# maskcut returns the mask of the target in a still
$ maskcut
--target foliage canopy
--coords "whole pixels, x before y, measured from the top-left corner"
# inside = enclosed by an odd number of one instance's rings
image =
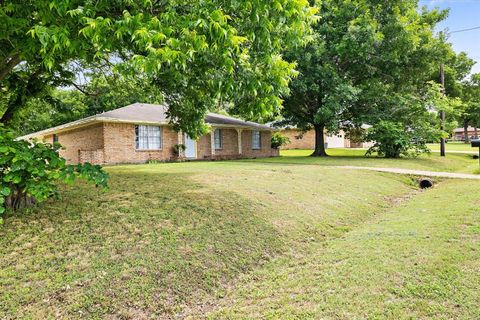
[[[75,76],[89,68],[100,66],[128,75],[143,74],[162,91],[164,98],[170,105],[171,122],[194,138],[204,131],[203,118],[206,112],[218,103],[234,100],[239,103],[239,112],[246,115],[269,114],[277,110],[281,104],[280,95],[287,93],[289,80],[294,76],[293,64],[282,59],[280,53],[283,48],[302,44],[309,36],[310,24],[316,19],[315,11],[306,0],[262,0],[252,1],[234,0],[230,1],[218,0],[195,1],[185,0],[152,1],[148,0],[100,0],[96,1],[64,0],[6,1],[0,3],[0,102],[3,112],[0,122],[8,123],[17,111],[24,106],[29,98],[49,94],[44,90],[51,86],[77,85]]]
[[[292,124],[303,130],[315,129],[317,138],[314,155],[323,156],[327,154],[324,148],[323,134],[325,129],[333,132],[338,131],[340,127],[359,129],[362,124],[379,125],[379,131],[395,127],[401,123],[403,128],[412,127],[412,122],[420,123],[424,121],[431,108],[424,96],[429,87],[428,82],[433,79],[438,79],[439,62],[450,62],[448,70],[448,87],[451,92],[457,91],[459,78],[468,73],[471,67],[471,61],[464,54],[456,55],[449,44],[433,33],[437,23],[446,17],[446,11],[419,9],[417,1],[325,0],[318,4],[321,18],[320,22],[314,26],[314,40],[304,48],[295,48],[287,51],[287,57],[293,61],[298,61],[299,76],[291,83],[291,94],[286,100],[283,114],[287,123]],[[440,125],[433,125],[436,131],[435,136],[441,136]]]

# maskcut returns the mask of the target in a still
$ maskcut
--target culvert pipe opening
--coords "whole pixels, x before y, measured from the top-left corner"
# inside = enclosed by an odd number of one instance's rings
[[[419,180],[419,185],[420,189],[425,189],[432,188],[434,186],[434,182],[431,179],[427,178],[423,178]]]

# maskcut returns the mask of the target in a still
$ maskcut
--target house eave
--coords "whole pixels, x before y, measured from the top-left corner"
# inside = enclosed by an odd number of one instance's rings
[[[77,129],[99,123],[130,123],[135,124],[158,125],[168,125],[168,122],[148,121],[124,120],[113,118],[101,117],[96,116],[88,118],[79,120],[47,129],[22,136],[17,138],[17,140],[28,140],[36,138],[42,138],[47,135],[56,134]]]
[[[118,119],[114,118],[100,117],[94,116],[89,118],[79,120],[69,123],[50,128],[29,134],[17,138],[17,140],[43,139],[42,138],[48,135],[56,134],[81,128],[89,126],[94,124],[101,123],[124,123],[129,124],[152,125],[157,125],[164,126],[171,125],[168,121],[153,121],[131,120]],[[256,130],[265,131],[278,131],[274,128],[258,128],[254,126],[244,125],[233,125],[223,124],[207,123],[212,127],[219,128]]]
[[[50,128],[29,134],[22,136],[18,137],[17,140],[28,140],[38,138],[42,138],[45,136],[58,133],[80,128],[101,122],[96,118],[93,117],[79,120],[69,123]]]
[[[249,130],[268,131],[278,131],[274,128],[260,127],[258,127],[247,125],[238,125],[224,124],[206,123],[210,126],[216,128],[235,129],[245,129]]]

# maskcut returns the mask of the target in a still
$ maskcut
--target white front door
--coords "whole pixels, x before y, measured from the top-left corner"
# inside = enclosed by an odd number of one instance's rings
[[[185,153],[185,157],[188,158],[196,158],[196,141],[192,139],[187,135],[185,135],[185,147],[186,145]]]

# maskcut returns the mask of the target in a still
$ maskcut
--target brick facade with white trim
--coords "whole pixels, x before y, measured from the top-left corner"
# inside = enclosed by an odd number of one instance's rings
[[[135,123],[114,123],[104,122],[90,125],[80,128],[57,133],[58,141],[63,147],[59,154],[70,164],[89,162],[95,164],[143,163],[150,161],[173,161],[178,159],[173,150],[174,145],[185,142],[184,137],[173,130],[170,125],[160,125],[162,133],[162,146],[160,150],[136,150],[135,141]],[[261,131],[261,150],[252,150],[252,130],[241,129],[242,151],[238,147],[238,132],[236,128],[220,128],[223,142],[223,149],[217,149],[213,155],[211,151],[211,138],[210,134],[200,137],[197,142],[196,159],[234,159],[278,156],[278,150],[271,148],[271,131]],[[44,142],[52,143],[54,135],[47,135],[43,137]]]

